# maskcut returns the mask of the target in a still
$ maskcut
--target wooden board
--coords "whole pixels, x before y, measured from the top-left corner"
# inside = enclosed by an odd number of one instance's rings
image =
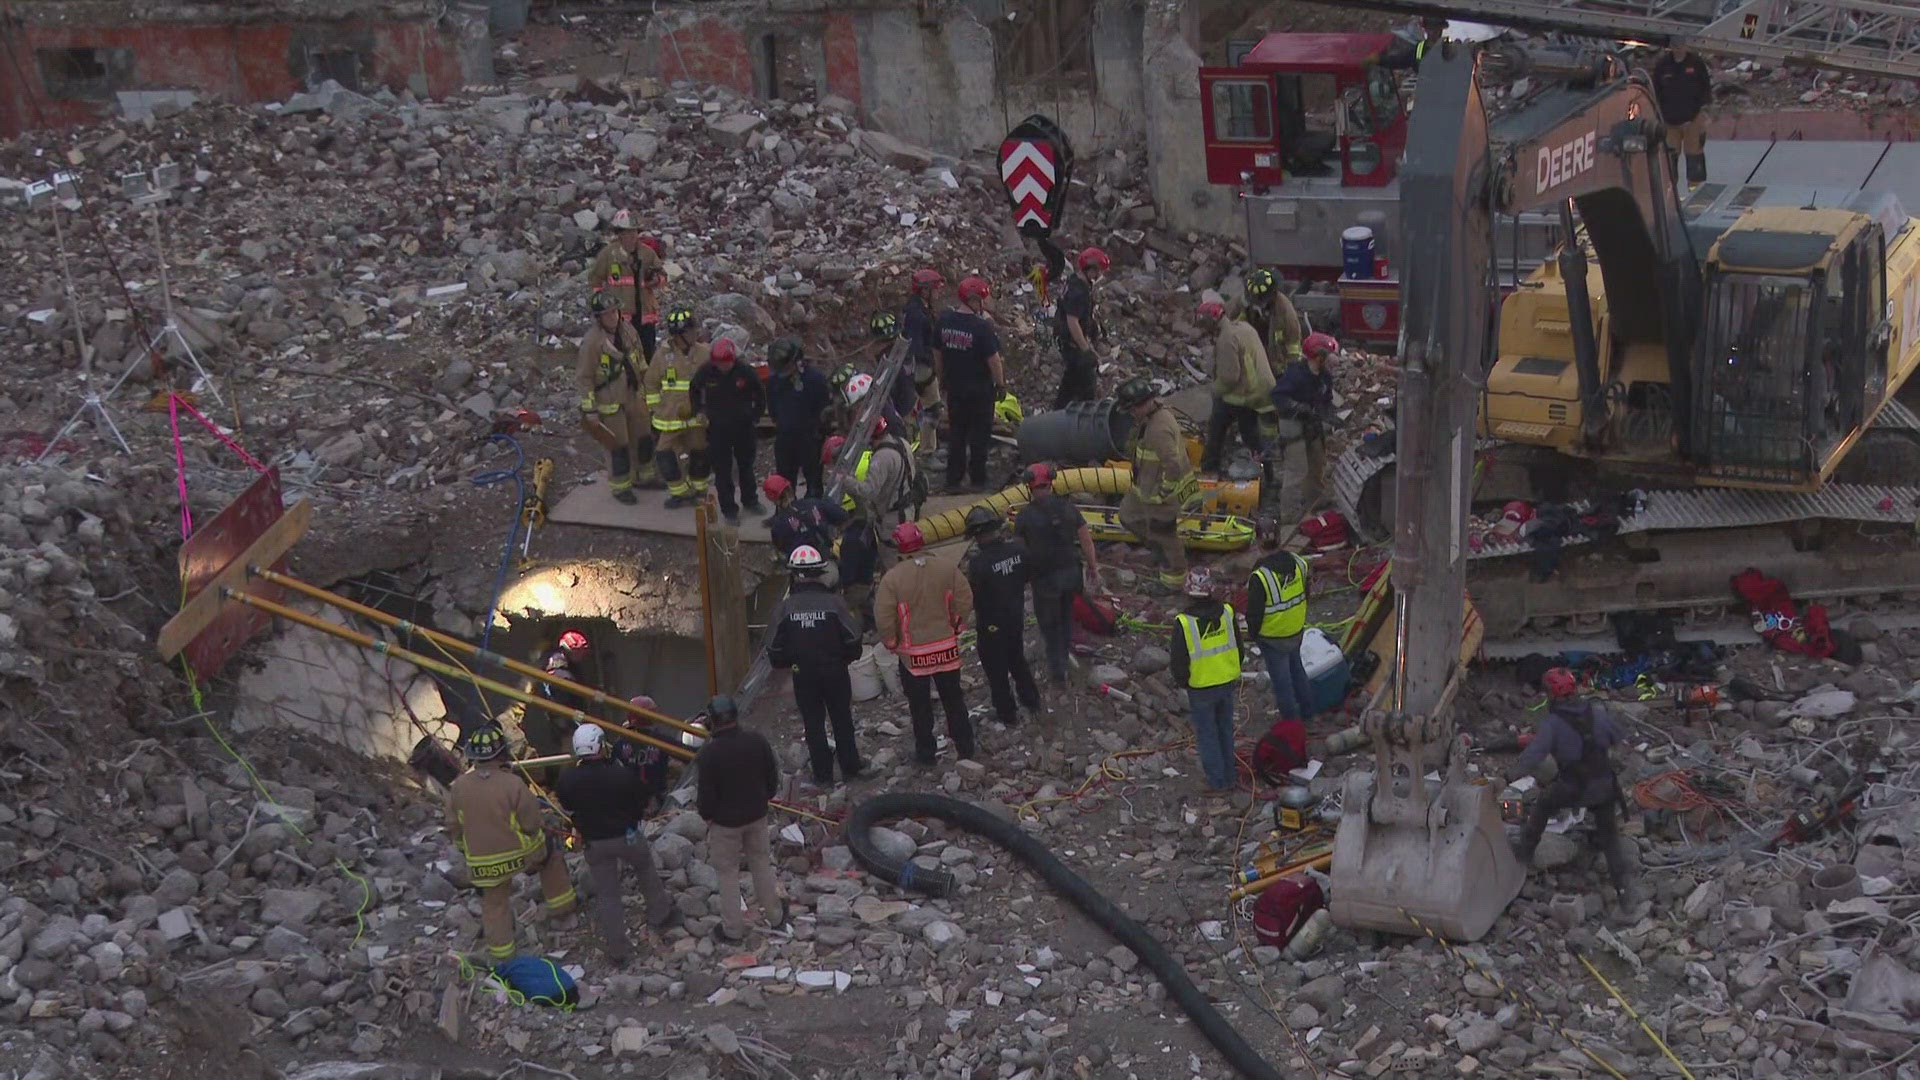
[[[197,677],[212,676],[238,646],[271,619],[252,608],[222,600],[223,590],[248,590],[249,566],[276,566],[307,531],[311,519],[312,503],[304,499],[266,526],[263,532],[192,593],[180,611],[162,628],[157,641],[158,654],[167,660],[189,649],[188,661]],[[235,609],[261,615],[261,621],[232,622],[226,618]],[[232,636],[243,627],[246,631],[241,637]]]
[[[573,487],[549,510],[548,519],[550,523],[602,527],[692,538],[697,536],[692,506],[669,510],[663,505],[668,493],[661,490],[637,490],[637,503],[628,506],[615,500],[610,486],[602,479]],[[742,540],[754,543],[771,543],[770,533],[761,520],[768,511],[763,509],[759,514],[743,511],[738,531]]]

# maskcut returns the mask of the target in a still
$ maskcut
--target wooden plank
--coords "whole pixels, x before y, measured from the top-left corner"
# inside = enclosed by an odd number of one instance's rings
[[[271,566],[294,547],[308,529],[312,513],[311,500],[302,499],[271,524],[254,543],[234,558],[197,593],[186,602],[180,611],[162,628],[157,640],[157,651],[162,659],[171,660],[218,618],[225,603],[221,595],[225,589],[242,589],[248,579],[248,568],[254,565]]]

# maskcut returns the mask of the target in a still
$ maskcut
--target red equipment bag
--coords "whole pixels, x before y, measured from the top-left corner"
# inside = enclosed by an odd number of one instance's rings
[[[1292,770],[1306,765],[1309,759],[1306,750],[1306,730],[1303,721],[1291,719],[1280,719],[1255,743],[1252,756],[1252,766],[1255,774],[1268,784],[1277,786],[1286,782],[1287,774]]]
[[[1110,636],[1116,631],[1116,607],[1108,597],[1090,597],[1083,593],[1076,593],[1073,602],[1072,613],[1076,622],[1091,635]]]
[[[1253,908],[1252,920],[1257,940],[1260,944],[1277,948],[1284,947],[1312,915],[1326,905],[1324,895],[1318,883],[1305,875],[1284,877],[1264,890],[1256,898]]]
[[[1347,519],[1338,511],[1326,511],[1306,518],[1299,524],[1299,530],[1312,549],[1320,550],[1343,546],[1350,542],[1350,529]]]

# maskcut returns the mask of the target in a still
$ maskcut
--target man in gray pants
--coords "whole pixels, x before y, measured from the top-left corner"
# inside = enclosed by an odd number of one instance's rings
[[[587,863],[593,888],[591,911],[610,962],[618,966],[633,958],[632,948],[627,934],[621,895],[621,868],[628,865],[636,872],[646,904],[647,923],[658,930],[678,922],[678,913],[664,887],[649,844],[641,828],[648,792],[638,769],[614,759],[602,728],[586,722],[575,729],[571,745],[577,764],[561,775],[555,793],[585,840]]]

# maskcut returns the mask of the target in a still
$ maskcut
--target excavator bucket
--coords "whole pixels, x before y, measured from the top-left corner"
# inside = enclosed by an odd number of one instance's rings
[[[1467,942],[1480,939],[1518,893],[1525,875],[1508,842],[1495,787],[1466,779],[1451,720],[1373,710],[1361,724],[1375,747],[1376,772],[1349,774],[1342,791],[1344,813],[1337,828],[1331,872],[1331,917],[1341,927],[1414,935],[1431,932],[1449,940]]]

